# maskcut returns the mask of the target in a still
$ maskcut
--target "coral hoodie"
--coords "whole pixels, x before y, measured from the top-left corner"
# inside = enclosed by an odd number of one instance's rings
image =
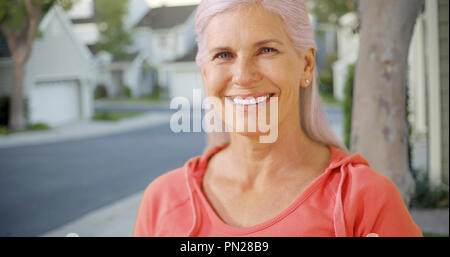
[[[192,158],[182,167],[166,173],[154,180],[147,188],[142,198],[135,225],[134,236],[220,236],[224,237],[233,236],[284,236],[289,237],[312,236],[340,237],[351,236],[422,236],[422,232],[412,219],[395,184],[386,177],[372,170],[365,159],[358,154],[350,155],[346,152],[333,146],[328,146],[331,152],[330,163],[327,169],[310,184],[289,206],[276,216],[262,223],[248,227],[233,227],[225,223],[216,213],[208,201],[202,189],[202,180],[210,157],[227,145],[222,145],[208,151],[201,156]]]

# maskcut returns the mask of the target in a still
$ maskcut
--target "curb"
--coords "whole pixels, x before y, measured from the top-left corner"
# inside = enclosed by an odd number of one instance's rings
[[[170,121],[170,113],[148,113],[138,117],[130,118],[125,118],[115,122],[89,121],[84,121],[77,123],[70,124],[66,126],[55,128],[49,131],[41,131],[21,132],[6,136],[0,136],[0,149],[4,148],[52,143],[68,141],[115,134],[126,132],[139,129],[161,125]]]

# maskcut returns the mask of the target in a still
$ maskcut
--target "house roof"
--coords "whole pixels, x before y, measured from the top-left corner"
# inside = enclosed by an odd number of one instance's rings
[[[152,9],[139,21],[138,26],[147,26],[153,29],[166,29],[171,28],[179,24],[184,23],[195,10],[198,5],[188,5],[186,6],[164,6]]]
[[[92,15],[84,18],[72,18],[71,21],[74,24],[80,24],[91,23],[95,23],[101,19],[99,18],[101,18],[97,8],[96,7],[96,3],[94,0],[93,5],[93,10]]]
[[[92,54],[93,55],[95,56],[100,50],[95,44],[94,44],[87,45],[88,48]]]
[[[191,50],[187,52],[181,57],[175,60],[174,62],[195,62],[196,55],[198,50],[197,45],[195,45]]]

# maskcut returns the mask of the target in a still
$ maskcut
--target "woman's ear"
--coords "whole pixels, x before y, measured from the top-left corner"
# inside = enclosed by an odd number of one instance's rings
[[[315,60],[316,50],[314,49],[309,49],[311,50],[306,51],[304,57],[305,65],[304,72],[310,73],[313,74],[315,67]]]
[[[302,77],[301,86],[304,87],[308,87],[311,83],[313,79],[315,67],[315,60],[316,50],[314,49],[310,49],[308,50],[303,52],[301,56],[302,60],[304,64],[302,72]]]

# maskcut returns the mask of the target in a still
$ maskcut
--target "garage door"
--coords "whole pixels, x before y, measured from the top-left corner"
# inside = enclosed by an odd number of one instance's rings
[[[187,97],[191,102],[193,97],[193,89],[198,88],[202,89],[202,101],[206,96],[203,87],[201,76],[198,72],[174,72],[170,87],[170,96],[171,98],[180,96]]]
[[[80,116],[80,99],[79,87],[77,81],[59,81],[57,82],[49,82],[36,84],[31,93],[29,101],[30,122],[34,123],[43,122],[53,127],[79,120]]]

